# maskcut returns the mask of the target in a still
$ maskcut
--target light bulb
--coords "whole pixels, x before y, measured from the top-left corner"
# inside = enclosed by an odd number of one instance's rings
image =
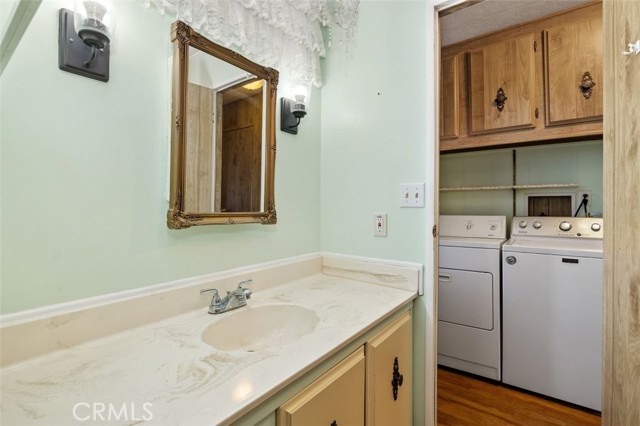
[[[115,2],[112,0],[76,0],[74,6],[74,22],[76,31],[86,44],[96,48],[101,49],[108,45],[115,29]]]
[[[304,103],[307,96],[307,92],[305,87],[303,86],[296,86],[293,90],[293,94],[294,98],[297,102],[298,103]]]

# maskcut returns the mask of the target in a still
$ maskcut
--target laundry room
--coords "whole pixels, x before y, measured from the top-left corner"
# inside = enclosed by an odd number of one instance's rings
[[[469,1],[466,6],[441,15],[439,211],[438,328],[438,425],[510,424],[525,425],[561,424],[600,425],[602,355],[603,235],[606,230],[603,215],[603,156],[602,5],[599,1],[533,2]]]
[[[529,211],[529,199],[537,197],[571,197],[571,216],[575,215],[577,209],[582,201],[581,195],[587,194],[586,210],[583,204],[577,216],[602,217],[603,169],[602,140],[587,141],[550,144],[504,149],[496,149],[447,154],[443,153],[440,157],[440,213],[447,215],[505,215],[509,226],[513,216],[540,216],[549,214],[540,210]]]

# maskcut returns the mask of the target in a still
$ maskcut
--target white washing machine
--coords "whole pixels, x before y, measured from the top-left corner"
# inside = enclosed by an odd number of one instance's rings
[[[603,221],[599,218],[517,217],[513,219],[511,238],[503,247],[503,382],[514,386],[601,411],[603,274]]]
[[[500,274],[501,247],[506,239],[506,216],[461,216],[441,215],[440,220],[438,298],[438,364],[465,371],[495,380],[501,380]]]

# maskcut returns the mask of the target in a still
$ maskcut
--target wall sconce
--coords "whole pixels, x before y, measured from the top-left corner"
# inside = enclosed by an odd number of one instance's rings
[[[66,9],[61,9],[59,15],[59,69],[105,82],[109,80],[109,44],[115,28],[115,9],[113,0],[76,0],[74,6],[74,13]]]
[[[281,98],[281,130],[293,134],[298,134],[298,127],[302,118],[307,114],[305,102],[306,96],[306,89],[300,86],[295,88],[294,89],[294,100],[288,99],[284,97]]]

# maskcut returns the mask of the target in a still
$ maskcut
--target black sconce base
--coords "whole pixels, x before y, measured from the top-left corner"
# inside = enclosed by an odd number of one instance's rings
[[[59,69],[69,72],[105,82],[109,81],[109,46],[104,47],[104,49],[96,49],[95,54],[95,59],[86,65],[92,55],[92,47],[86,45],[82,39],[76,32],[74,26],[74,13],[66,9],[60,9],[59,18]]]
[[[291,111],[291,107],[295,101],[282,97],[281,100],[281,121],[280,125],[281,131],[293,134],[298,134],[298,126],[300,122],[300,119],[295,117]]]

